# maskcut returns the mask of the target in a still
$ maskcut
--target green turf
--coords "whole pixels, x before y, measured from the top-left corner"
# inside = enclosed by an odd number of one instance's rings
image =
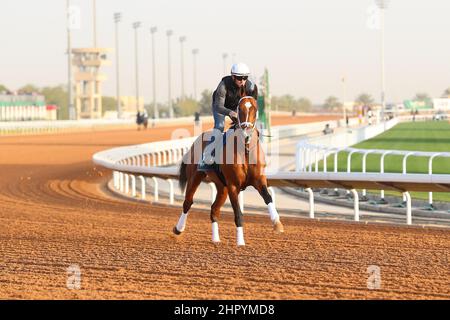
[[[440,152],[450,152],[450,123],[441,121],[419,122],[402,123],[382,134],[353,146],[354,148],[367,149],[402,150],[413,151]],[[420,157],[410,156],[407,161],[407,173],[428,173],[428,157]],[[401,173],[403,156],[387,155],[385,158],[385,172],[392,173]],[[450,158],[436,157],[433,162],[433,173],[446,174],[450,174]],[[381,155],[368,155],[366,172],[380,172],[380,163]],[[362,154],[352,154],[351,172],[362,172]],[[347,171],[347,159],[348,153],[340,152],[338,158],[338,171],[343,172]],[[450,193],[436,193],[434,196],[435,200],[450,201]],[[332,156],[327,159],[328,172],[334,170],[334,156]],[[418,198],[427,199],[429,193],[413,193],[412,196]],[[322,170],[322,162],[319,169]]]

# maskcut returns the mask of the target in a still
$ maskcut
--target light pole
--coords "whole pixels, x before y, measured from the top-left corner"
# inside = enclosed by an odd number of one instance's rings
[[[141,22],[135,22],[134,24],[133,22],[133,27],[135,30],[135,64],[136,84],[136,111],[139,112],[139,83],[138,64],[138,36],[137,29],[140,28],[141,24]]]
[[[67,45],[68,67],[68,99],[69,119],[71,120],[75,120],[76,118],[75,110],[74,108],[72,94],[72,71],[71,50],[72,52],[71,43],[71,19],[70,4],[70,0],[66,0],[67,12],[67,20],[68,18],[67,27]]]
[[[344,126],[347,126],[347,112],[345,103],[346,101],[346,77],[344,76],[342,77],[343,93],[343,112]]]
[[[170,44],[170,36],[174,35],[172,30],[168,30],[166,33],[168,41],[168,103],[169,113],[169,117],[172,118],[174,117],[173,107],[172,107],[171,88],[171,63]]]
[[[384,130],[386,130],[385,116],[386,100],[385,91],[386,93],[385,82],[385,32],[384,19],[385,11],[388,6],[388,0],[375,0],[376,3],[380,10],[380,17],[381,39],[381,92],[382,110],[381,114],[382,120],[384,124]]]
[[[119,31],[118,27],[119,23],[121,20],[122,14],[120,13],[114,13],[115,28],[116,56],[116,99],[117,111],[118,119],[122,118],[122,114],[120,98],[120,86],[119,67],[119,42],[118,31]]]
[[[180,43],[180,47],[181,53],[180,51],[181,57],[181,100],[184,100],[185,96],[184,77],[184,45],[183,45],[186,40],[186,38],[185,36],[181,36],[179,39]]]
[[[198,54],[199,50],[197,49],[193,49],[192,52],[193,56],[194,78],[194,98],[196,102],[197,100],[197,64],[196,55]]]
[[[96,0],[93,0],[93,30],[94,48],[98,47],[97,46],[97,31],[96,14]]]
[[[227,53],[223,53],[222,55],[223,61],[223,71],[224,73],[222,74],[226,75],[228,74],[226,66],[227,66],[226,59],[228,58],[228,54]]]
[[[154,118],[157,119],[159,118],[159,114],[156,102],[156,77],[155,50],[155,35],[154,35],[157,31],[157,27],[152,27],[150,30],[152,37],[152,70],[153,90],[153,100],[154,114]]]

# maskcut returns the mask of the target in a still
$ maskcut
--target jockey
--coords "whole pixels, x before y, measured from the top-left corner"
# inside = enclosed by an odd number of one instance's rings
[[[257,87],[248,77],[250,73],[249,67],[243,63],[237,63],[232,66],[231,71],[231,75],[223,78],[214,92],[212,102],[212,108],[214,120],[214,129],[223,133],[224,131],[225,116],[229,116],[231,119],[236,120],[238,115],[236,109],[241,98],[245,96],[251,96],[257,99],[258,92]],[[199,165],[200,170],[205,170],[212,169],[212,165],[214,162],[214,156],[210,153],[204,153],[203,159]]]

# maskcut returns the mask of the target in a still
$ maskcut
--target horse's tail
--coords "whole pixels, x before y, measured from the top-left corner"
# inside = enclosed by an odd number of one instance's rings
[[[179,186],[182,191],[184,191],[187,181],[187,165],[184,160],[183,162],[182,160],[179,170]]]

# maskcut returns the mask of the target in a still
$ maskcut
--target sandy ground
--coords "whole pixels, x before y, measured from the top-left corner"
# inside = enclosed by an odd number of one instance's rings
[[[288,218],[284,219],[286,232],[282,235],[273,233],[268,216],[245,216],[246,248],[235,247],[235,229],[232,216],[224,213],[220,225],[222,243],[216,246],[211,243],[209,214],[201,211],[191,211],[186,232],[180,237],[173,236],[171,231],[181,212],[180,208],[142,203],[132,203],[113,198],[104,188],[111,172],[93,165],[91,158],[95,152],[117,146],[169,139],[173,128],[166,127],[144,131],[128,130],[36,136],[0,138],[0,271],[0,299],[7,299],[242,299],[351,299],[356,298],[423,299],[450,299],[450,234],[448,230],[382,226]],[[67,289],[74,275],[67,272],[67,267],[78,265],[81,272],[81,289]],[[379,286],[373,291],[367,285],[378,278],[367,270],[372,264],[380,268]],[[321,120],[300,118],[279,118],[273,120],[275,124]]]

